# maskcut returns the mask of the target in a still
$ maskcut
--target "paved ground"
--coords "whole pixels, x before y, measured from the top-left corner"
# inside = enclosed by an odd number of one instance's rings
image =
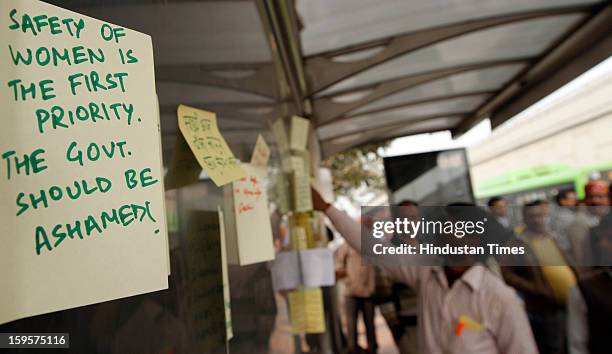
[[[276,327],[270,339],[270,354],[300,354],[295,352],[295,340],[291,330],[291,326],[289,321],[287,308],[285,300],[279,295],[277,298],[277,312]],[[399,353],[394,344],[392,335],[387,326],[384,319],[377,309],[375,319],[377,339],[379,347],[378,354],[397,354]],[[365,332],[365,328],[362,321],[359,321],[358,329],[359,335],[359,343],[363,348],[367,347]],[[302,353],[308,353],[308,347],[304,338],[301,339]],[[344,318],[341,322],[345,323]]]

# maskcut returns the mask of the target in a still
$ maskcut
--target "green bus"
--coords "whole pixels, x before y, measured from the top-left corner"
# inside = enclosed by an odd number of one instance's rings
[[[520,205],[536,199],[551,199],[562,189],[570,188],[576,190],[579,199],[584,198],[584,187],[590,178],[596,178],[612,181],[612,162],[581,167],[574,167],[563,164],[554,164],[516,170],[499,175],[489,179],[477,186],[475,196],[480,203],[484,203],[493,196],[500,196],[505,198],[510,205]]]

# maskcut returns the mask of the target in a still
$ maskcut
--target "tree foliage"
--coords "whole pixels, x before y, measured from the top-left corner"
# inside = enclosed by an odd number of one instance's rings
[[[388,146],[389,142],[382,143],[374,143],[368,144],[340,153],[334,155],[326,159],[323,163],[332,171],[334,191],[337,195],[342,195],[352,199],[355,192],[360,189],[366,189],[370,191],[385,191],[384,167],[381,154],[385,146]]]

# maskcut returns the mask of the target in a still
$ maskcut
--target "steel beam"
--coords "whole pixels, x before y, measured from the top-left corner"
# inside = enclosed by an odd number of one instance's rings
[[[349,92],[355,92],[371,90],[368,95],[360,99],[353,101],[344,103],[334,102],[332,98],[345,94],[344,91],[333,96],[327,96],[316,99],[313,104],[313,110],[317,126],[329,123],[341,117],[347,113],[365,105],[400,91],[420,85],[434,80],[469,71],[512,64],[529,62],[533,58],[518,58],[513,59],[490,61],[468,64],[421,73],[384,81],[371,85],[364,86],[350,90]]]
[[[463,118],[467,116],[473,112],[445,112],[447,113],[429,115],[419,116],[406,117],[406,119],[401,121],[395,121],[391,123],[379,125],[372,129],[368,130],[368,133],[380,131],[389,129],[396,130],[411,124],[430,120],[435,119],[449,117],[447,118],[455,117],[459,117]],[[345,130],[342,134],[326,138],[320,140],[327,141],[337,139],[352,135],[361,132],[359,131],[353,131]]]
[[[399,131],[397,127],[393,126],[394,127],[388,127],[380,130],[363,132],[363,135],[354,140],[339,144],[332,141],[334,140],[327,140],[322,143],[322,147],[323,157],[326,158],[334,154],[354,148],[365,144],[383,142],[395,138],[431,132],[431,128],[411,130],[404,129]],[[435,131],[441,131],[451,129],[453,126],[443,126]],[[404,127],[409,129],[409,126]]]
[[[520,74],[495,96],[479,108],[475,113],[460,124],[453,131],[453,135],[457,136],[466,132],[484,118],[491,116],[493,128],[497,126],[528,107],[589,69],[612,55],[612,5],[607,5],[596,14],[573,30],[562,40],[555,44],[532,66]]]
[[[498,16],[456,23],[418,31],[360,44],[306,58],[306,68],[309,85],[308,95],[312,95],[323,90],[340,81],[392,59],[445,40],[472,32],[521,21],[525,21],[538,18],[593,11],[595,5],[578,5]],[[334,61],[334,57],[377,47],[385,47],[381,51],[370,57],[360,60],[348,62],[342,62]]]
[[[404,103],[387,106],[357,113],[352,114],[346,117],[341,117],[340,119],[333,121],[335,122],[352,119],[352,118],[385,112],[417,105],[430,103],[442,101],[452,99],[469,97],[476,96],[493,95],[498,91],[490,90],[483,90],[481,91],[471,91],[446,95],[438,96],[434,96],[422,99],[404,102]]]
[[[302,66],[300,41],[295,22],[296,18],[292,15],[293,7],[289,7],[283,2],[272,0],[257,0],[256,2],[265,33],[269,43],[273,59],[275,71],[284,84],[280,87],[280,93],[279,100],[286,101],[291,101],[295,107],[292,111],[297,111],[301,116],[305,111],[304,96],[305,88],[305,83],[304,70]]]

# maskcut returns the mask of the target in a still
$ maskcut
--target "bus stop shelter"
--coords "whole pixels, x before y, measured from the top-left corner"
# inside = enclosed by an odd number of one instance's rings
[[[161,109],[163,142],[166,160],[170,158],[177,132],[176,105],[183,103],[217,112],[223,132],[239,156],[246,157],[259,132],[268,135],[270,120],[297,114],[311,119],[323,157],[364,144],[419,133],[448,130],[457,136],[488,116],[495,127],[612,54],[612,7],[609,1],[576,0],[492,1],[425,1],[307,0],[285,1],[262,0],[206,1],[174,0],[69,0],[52,3],[150,34],[154,41],[157,87]]]
[[[494,128],[612,55],[612,0],[484,0],[480,1],[436,0],[216,0],[49,0],[52,4],[151,35],[154,47],[156,87],[160,109],[162,146],[165,167],[170,167],[180,134],[177,124],[177,105],[184,104],[216,113],[220,130],[238,159],[248,161],[258,135],[262,134],[272,146],[276,142],[269,125],[276,120],[298,115],[311,121],[310,150],[312,166],[318,166],[319,160],[362,145],[420,133],[450,131],[456,137],[488,117]],[[215,208],[223,198],[222,189],[203,183],[195,187],[178,188],[176,210]],[[263,262],[260,268],[242,267],[229,275],[236,285],[270,276]],[[262,304],[248,298],[243,304],[232,303],[232,317],[235,324],[246,323],[244,312],[261,313]],[[249,285],[252,293],[269,293],[275,301],[271,283]],[[171,290],[154,294],[161,303],[176,295]],[[93,345],[108,339],[93,327]],[[243,330],[234,339],[251,339]],[[76,313],[76,328],[83,328]],[[53,323],[42,316],[39,323]]]

